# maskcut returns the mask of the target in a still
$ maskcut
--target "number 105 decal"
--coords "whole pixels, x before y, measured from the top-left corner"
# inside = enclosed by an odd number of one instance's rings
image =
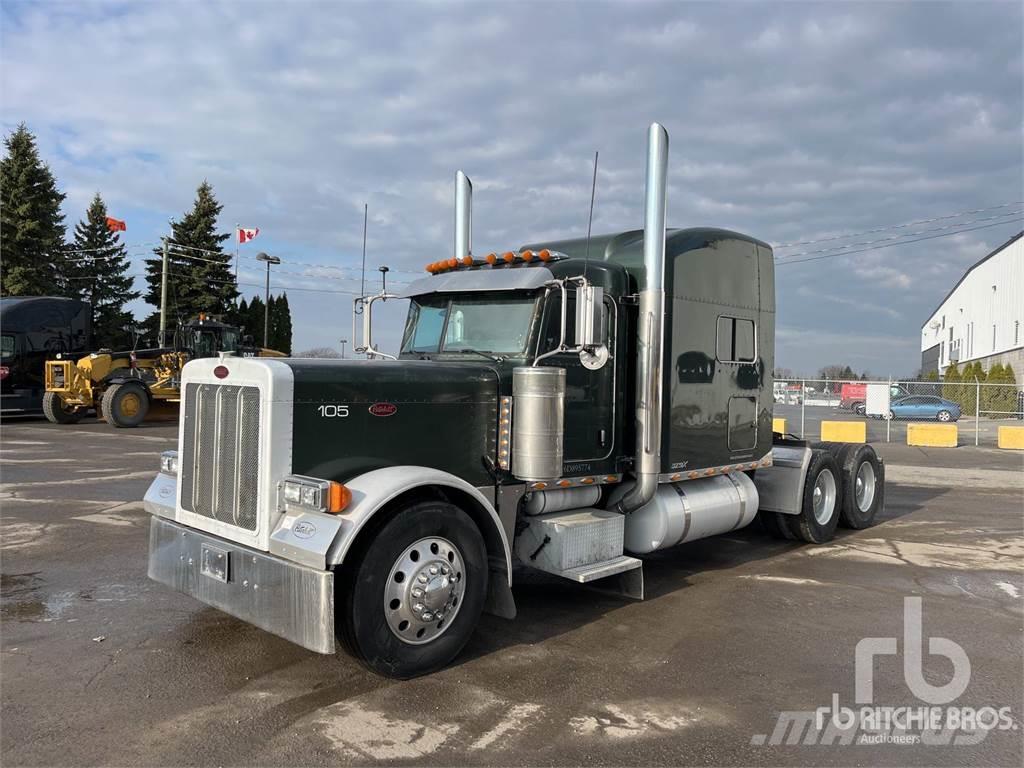
[[[320,416],[326,418],[344,418],[349,416],[349,405],[327,404],[318,406],[317,410]]]

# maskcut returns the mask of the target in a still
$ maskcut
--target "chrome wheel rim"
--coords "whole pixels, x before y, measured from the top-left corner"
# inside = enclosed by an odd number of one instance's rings
[[[855,482],[855,498],[858,509],[862,512],[867,512],[871,508],[875,494],[876,484],[875,473],[872,464],[867,461],[861,463],[856,475]]]
[[[466,576],[463,557],[455,545],[442,537],[427,537],[414,542],[397,559],[390,572],[385,590],[383,607],[389,628],[402,642],[413,645],[421,645],[435,640],[448,629],[462,605],[465,589]]]
[[[941,422],[946,422],[950,421],[951,417],[950,413],[944,411],[940,411],[938,415],[938,420]]]
[[[834,513],[836,498],[836,483],[833,473],[828,469],[823,469],[815,480],[812,497],[812,504],[814,517],[819,524],[824,525],[828,523]]]

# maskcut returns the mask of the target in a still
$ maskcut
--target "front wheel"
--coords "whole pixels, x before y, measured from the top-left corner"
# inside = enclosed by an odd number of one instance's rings
[[[63,424],[72,424],[77,423],[81,420],[84,410],[71,406],[65,405],[63,401],[57,393],[48,391],[44,393],[42,404],[42,408],[44,415],[50,423]]]
[[[109,424],[116,427],[136,427],[145,419],[149,405],[149,396],[145,388],[140,384],[132,382],[125,382],[109,386],[103,394],[101,405],[104,417]]]
[[[477,625],[487,592],[488,574],[486,547],[478,528],[465,512],[448,502],[429,500],[406,506],[377,530],[351,561],[340,566],[337,617],[339,639],[361,660],[380,674],[405,679],[436,671],[451,662],[463,648]]]
[[[952,415],[950,411],[946,410],[940,410],[937,415],[937,419],[939,422],[943,422],[947,423],[952,421]]]
[[[866,411],[866,405],[862,403],[859,403],[854,406],[854,410],[857,415],[864,415]]]

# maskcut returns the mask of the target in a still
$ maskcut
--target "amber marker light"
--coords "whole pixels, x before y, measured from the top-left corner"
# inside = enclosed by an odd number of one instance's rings
[[[571,481],[567,480],[560,480],[557,484],[558,486],[563,487],[568,487],[572,485]]]
[[[544,249],[539,252],[538,257],[542,262],[547,262],[551,260],[551,253],[548,249]]]
[[[457,267],[459,263],[458,259],[454,258],[452,258],[447,261],[447,266],[450,268],[455,268]]]
[[[510,251],[503,254],[503,259],[506,263],[511,264],[515,259],[515,253]]]
[[[488,264],[492,266],[496,264],[497,260],[497,253],[491,253],[486,256],[485,260]]]
[[[463,266],[473,266],[473,260],[472,256],[468,255],[462,258],[461,262]]]
[[[532,250],[525,250],[521,255],[523,261],[528,263],[532,261],[535,256]]]
[[[352,496],[351,491],[342,483],[331,481],[329,487],[327,509],[328,513],[337,514],[343,512],[351,502]]]

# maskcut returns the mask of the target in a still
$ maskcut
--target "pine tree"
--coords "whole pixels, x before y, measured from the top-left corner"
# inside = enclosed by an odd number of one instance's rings
[[[224,252],[222,245],[231,235],[217,233],[217,220],[223,206],[215,199],[211,184],[205,181],[198,187],[193,207],[180,221],[172,221],[169,251],[168,305],[167,309],[168,331],[173,331],[174,323],[187,321],[202,312],[215,316],[230,317],[235,311],[234,303],[238,295],[237,284],[232,268],[232,255]],[[147,302],[157,307],[157,311],[146,321],[152,334],[158,328],[161,287],[162,249],[154,249],[157,258],[146,260],[148,290],[145,296]]]
[[[286,354],[291,354],[292,325],[290,311],[286,294],[282,293],[279,297],[271,297],[270,320],[269,347]]]
[[[60,256],[66,234],[64,220],[60,208],[65,196],[57,188],[55,179],[48,166],[40,160],[35,138],[23,123],[4,139],[6,154],[0,162],[0,228],[3,240],[3,264],[0,295],[32,295],[63,294],[65,287],[63,279],[65,262]]]
[[[110,231],[106,223],[107,209],[98,192],[87,210],[86,218],[76,224],[74,246],[69,263],[74,265],[73,274],[68,275],[69,291],[91,303],[93,344],[97,348],[107,347],[116,349],[130,343],[130,335],[123,329],[133,322],[132,314],[123,308],[126,303],[138,298],[141,294],[133,289],[133,280],[127,273],[131,264],[118,234]]]
[[[249,304],[246,326],[246,333],[252,336],[257,346],[263,346],[263,334],[265,318],[265,305],[263,300],[259,295],[255,295]]]

